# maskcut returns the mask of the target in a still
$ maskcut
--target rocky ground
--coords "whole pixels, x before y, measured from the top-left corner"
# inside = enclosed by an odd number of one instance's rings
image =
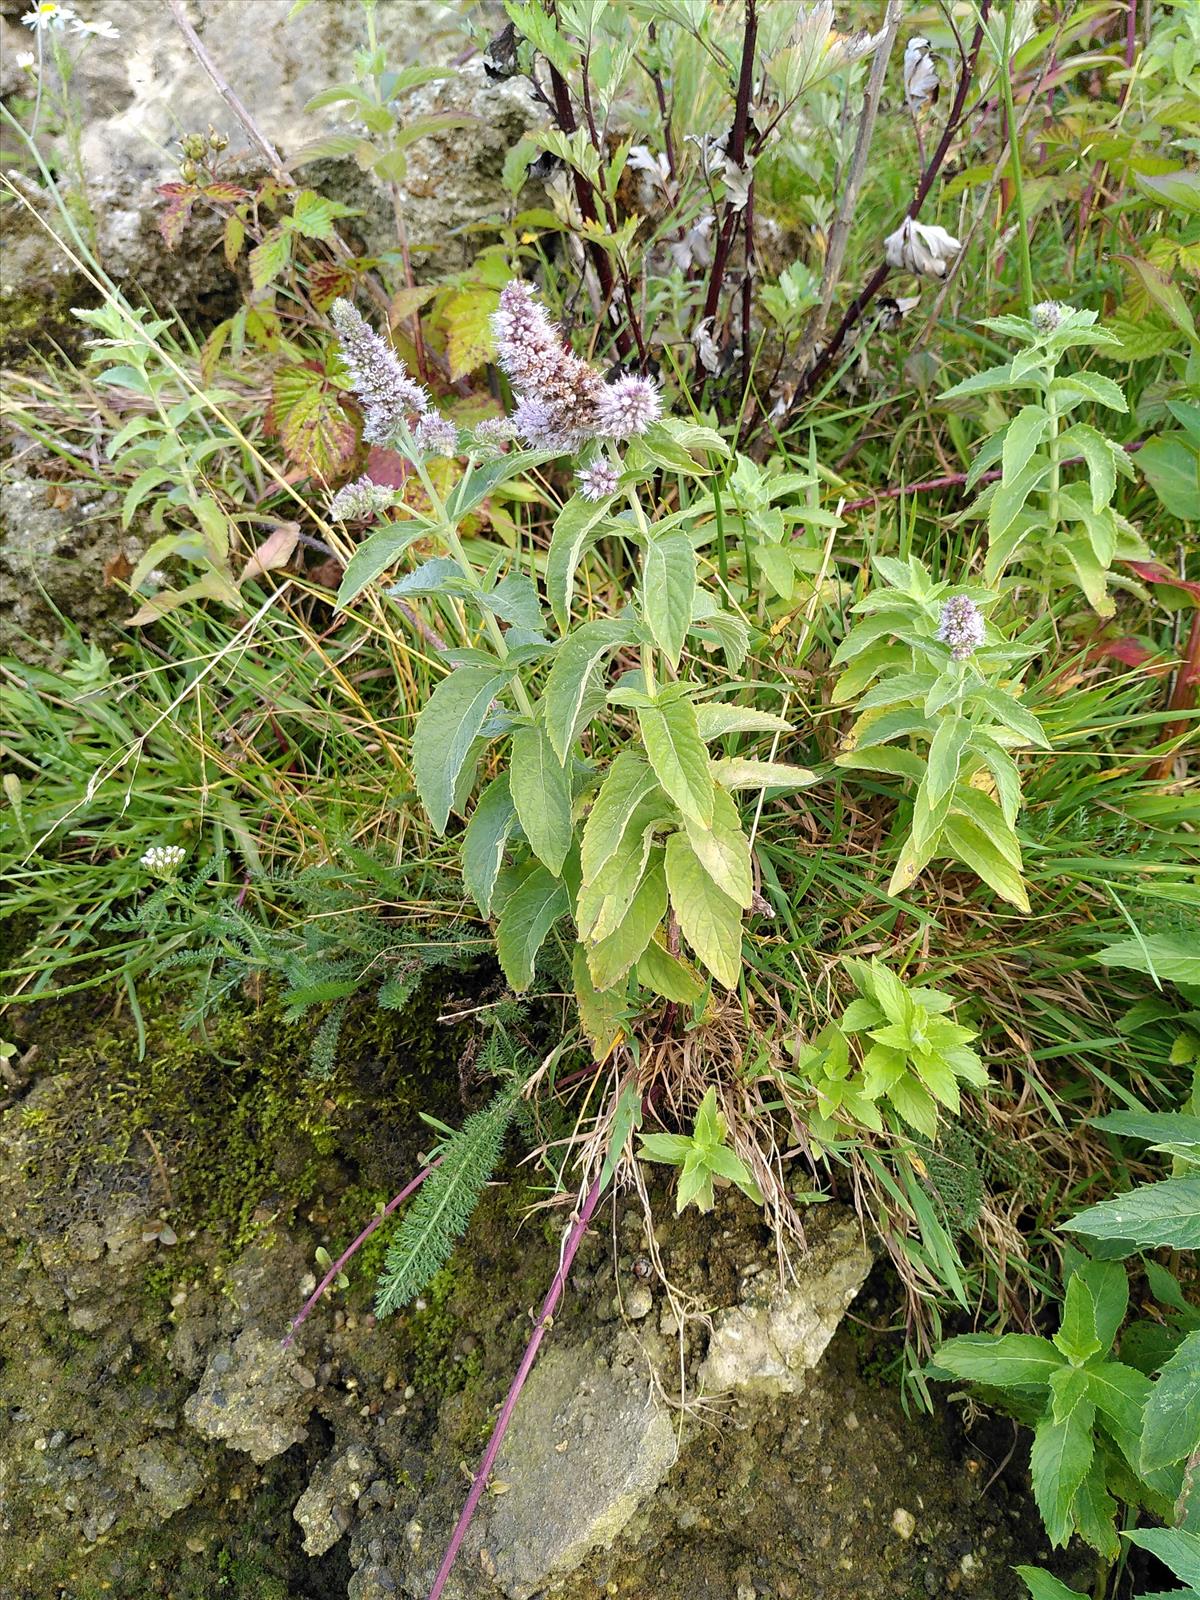
[[[152,1011],[146,1056],[139,1062],[133,1026],[66,1003],[30,1027],[0,1125],[0,1529],[7,1593],[17,1600],[237,1596],[239,1600],[372,1600],[424,1594],[557,1257],[563,1213],[532,1211],[519,1176],[490,1190],[463,1246],[413,1309],[377,1324],[369,1307],[383,1244],[377,1235],[344,1292],[323,1304],[287,1351],[280,1340],[313,1281],[317,1245],[336,1250],[416,1161],[417,1105],[461,1117],[456,1035],[433,1022],[442,996],[427,996],[408,1020],[362,1018],[335,1079],[316,1088],[301,1077],[294,1033],[269,1015],[233,1015],[205,1040],[182,1034],[170,1004]],[[711,1218],[674,1218],[662,1194],[654,1240],[670,1290],[654,1271],[641,1208],[631,1199],[605,1209],[578,1258],[564,1306],[525,1394],[450,1592],[464,1600],[582,1600],[602,1594],[734,1600],[882,1600],[947,1594],[1016,1600],[1012,1561],[1034,1555],[1019,1455],[998,1473],[1013,1441],[1009,1431],[964,1437],[951,1415],[905,1417],[888,1372],[894,1341],[871,1330],[889,1316],[888,1288],[849,1214],[825,1207],[811,1213],[811,1248],[783,1284],[756,1212],[729,1194]]]

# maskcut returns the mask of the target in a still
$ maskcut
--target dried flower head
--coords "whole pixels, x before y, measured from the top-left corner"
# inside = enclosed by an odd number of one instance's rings
[[[415,429],[414,438],[420,451],[429,456],[452,457],[458,454],[459,447],[458,430],[454,423],[437,412],[429,411],[422,416]]]
[[[182,846],[170,845],[168,846],[153,846],[147,849],[140,858],[140,865],[152,876],[168,881],[176,877],[186,858],[187,851]]]
[[[391,507],[395,500],[395,491],[390,487],[376,483],[365,475],[342,487],[333,497],[330,508],[332,516],[345,522],[373,520]]]
[[[643,432],[661,416],[661,397],[653,380],[632,374],[605,385],[597,404],[597,432],[602,436],[617,439],[626,439]]]
[[[984,618],[975,603],[964,595],[956,595],[943,602],[939,624],[935,637],[948,646],[954,659],[961,661],[970,657],[984,642],[985,630]]]
[[[1032,310],[1032,319],[1035,329],[1042,335],[1053,333],[1072,312],[1074,308],[1066,304],[1054,301],[1044,301],[1035,305]]]
[[[619,478],[617,469],[607,457],[600,456],[576,472],[576,481],[579,495],[586,500],[597,502],[608,498],[617,492]]]
[[[885,240],[885,253],[887,264],[893,268],[939,278],[944,277],[949,266],[962,249],[961,242],[939,225],[924,224],[907,217],[899,228]]]
[[[939,85],[936,62],[929,39],[922,36],[915,36],[908,40],[905,50],[903,68],[903,80],[905,96],[911,113],[916,116],[928,105],[936,103],[939,91]]]
[[[403,363],[381,337],[373,331],[349,301],[341,298],[334,301],[330,314],[352,383],[364,406],[364,437],[369,443],[394,444],[398,429],[407,426],[411,417],[423,415],[429,408],[429,397],[425,389],[410,378]]]

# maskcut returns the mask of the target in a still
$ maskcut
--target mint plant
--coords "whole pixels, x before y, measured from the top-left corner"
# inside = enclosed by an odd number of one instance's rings
[[[757,1205],[763,1205],[763,1196],[745,1163],[727,1143],[728,1129],[727,1119],[717,1107],[715,1087],[710,1086],[701,1101],[691,1134],[642,1134],[638,1154],[641,1159],[673,1165],[680,1168],[676,1200],[676,1214],[682,1212],[689,1203],[694,1203],[701,1212],[711,1211],[714,1204],[714,1179],[733,1183]]]
[[[1038,718],[1022,703],[1017,667],[1029,654],[991,629],[986,618],[999,596],[990,589],[933,582],[921,561],[876,556],[873,565],[887,587],[870,593],[853,608],[858,620],[836,650],[833,661],[845,669],[833,689],[835,702],[856,701],[856,718],[836,763],[843,768],[900,776],[915,787],[911,822],[887,891],[893,894],[909,888],[932,861],[946,858],[964,863],[1009,903],[1028,911],[1016,822],[1021,802],[1021,777],[1013,752],[1027,746],[1049,748]]]
[[[982,320],[982,327],[1020,342],[1022,347],[1010,361],[972,375],[943,393],[943,401],[989,394],[1033,396],[989,436],[976,453],[966,483],[972,488],[989,469],[1000,467],[1001,477],[981,491],[964,516],[987,519],[986,583],[994,586],[1017,560],[1035,573],[1044,597],[1063,584],[1080,588],[1097,614],[1108,617],[1115,609],[1107,584],[1114,561],[1144,558],[1148,552],[1138,532],[1112,505],[1118,475],[1133,479],[1136,473],[1124,449],[1095,426],[1072,416],[1086,402],[1120,414],[1129,410],[1120,387],[1111,377],[1089,370],[1059,371],[1063,356],[1070,348],[1102,349],[1121,345],[1118,336],[1098,326],[1096,313],[1048,301],[1035,306],[1029,318],[1010,315]],[[1082,459],[1082,472],[1069,467],[1074,458]]]
[[[635,375],[607,381],[566,348],[526,285],[514,281],[503,293],[496,321],[499,355],[519,402],[509,421],[483,425],[464,441],[467,469],[445,496],[435,486],[427,462],[460,449],[454,427],[431,412],[424,392],[344,301],[333,313],[372,440],[400,450],[412,463],[431,509],[376,529],[349,560],[338,599],[346,605],[418,543],[436,551],[389,587],[392,598],[453,597],[474,621],[442,659],[451,667],[418,715],[412,743],[413,781],[436,832],[445,834],[452,813],[469,817],[461,842],[464,882],[483,915],[497,917],[497,955],[514,990],[530,987],[539,950],[554,928],[570,916],[582,956],[573,962],[585,1023],[620,1001],[632,976],[654,994],[677,1001],[703,992],[697,969],[678,951],[676,928],[702,968],[727,989],[736,985],[741,967],[742,920],[754,897],[751,849],[736,800],[740,792],[805,786],[814,775],[793,764],[708,753],[711,742],[745,733],[783,735],[790,726],[775,714],[718,702],[698,651],[715,641],[734,667],[746,656],[746,625],[700,585],[690,529],[706,512],[706,501],[650,521],[641,492],[660,469],[691,481],[709,476],[708,458],[729,453],[715,430],[661,416],[655,385]],[[566,453],[584,456],[577,491],[557,517],[545,565],[545,600],[505,547],[464,546],[459,525],[489,492],[546,459]],[[627,605],[615,615],[594,615],[576,605],[573,580],[584,551],[601,537],[620,536],[640,552],[638,581]],[[497,770],[471,805],[484,755]],[[530,448],[499,454],[497,440],[517,434]],[[371,501],[362,484],[355,486],[354,509]],[[605,681],[614,657],[621,671]]]
[[[960,1081],[982,1089],[989,1079],[977,1053],[968,1047],[976,1032],[949,1020],[952,998],[933,988],[906,985],[881,962],[847,958],[845,964],[861,995],[797,1053],[797,1075],[816,1095],[816,1115],[810,1122],[811,1133],[822,1143],[832,1144],[856,1123],[880,1133],[885,1129],[884,1102],[903,1123],[931,1141],[937,1137],[939,1106],[957,1116],[960,1110]]]

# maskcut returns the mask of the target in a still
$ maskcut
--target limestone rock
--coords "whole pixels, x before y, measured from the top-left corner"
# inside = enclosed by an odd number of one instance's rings
[[[247,1452],[259,1466],[307,1438],[306,1424],[314,1399],[314,1378],[278,1340],[249,1327],[230,1345],[218,1349],[209,1359],[199,1386],[184,1407],[185,1418],[199,1432]]]
[[[205,1477],[198,1462],[181,1446],[172,1441],[155,1438],[125,1453],[124,1462],[146,1493],[156,1513],[164,1519],[189,1506],[200,1492]]]
[[[459,1565],[469,1594],[494,1594],[497,1589],[510,1600],[528,1600],[577,1566],[594,1550],[612,1546],[646,1497],[658,1487],[676,1458],[676,1436],[671,1414],[641,1370],[599,1357],[591,1345],[550,1350],[540,1359],[521,1398],[498,1459],[484,1508],[468,1535]],[[419,1511],[413,1536],[417,1557],[405,1577],[410,1594],[425,1594],[439,1552],[437,1539],[423,1532],[427,1520]]]
[[[846,1309],[864,1282],[871,1263],[855,1219],[849,1218],[835,1225],[811,1254],[795,1262],[796,1279],[781,1285],[769,1268],[756,1275],[743,1302],[716,1315],[708,1352],[699,1373],[702,1389],[711,1395],[739,1389],[768,1394],[798,1393],[804,1386],[806,1373],[818,1363]]]
[[[377,1465],[375,1456],[363,1446],[352,1446],[343,1453],[331,1456],[318,1466],[307,1488],[293,1509],[293,1517],[304,1531],[303,1548],[308,1555],[320,1556],[330,1549],[350,1526],[353,1509],[369,1484]]]

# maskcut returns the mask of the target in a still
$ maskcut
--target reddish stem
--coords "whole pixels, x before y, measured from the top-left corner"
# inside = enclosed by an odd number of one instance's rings
[[[566,1241],[559,1266],[545,1299],[534,1331],[495,1424],[485,1452],[429,1593],[427,1600],[439,1600],[485,1488],[521,1393],[566,1284],[567,1276],[600,1198],[602,1184],[599,1175],[592,1184],[576,1221]]]
[[[968,473],[962,472],[948,474],[930,479],[880,490],[861,498],[846,502],[842,511],[851,511],[867,508],[881,500],[893,499],[916,493],[950,487],[960,486],[966,482]],[[982,473],[976,481],[981,485],[1000,479],[1003,473],[999,468]],[[1141,449],[1144,441],[1136,441],[1123,447],[1127,454],[1132,454]],[[1084,457],[1068,457],[1059,464],[1063,466],[1078,464],[1083,461]],[[802,536],[798,532],[795,537]]]
[[[282,1341],[283,1349],[290,1347],[299,1328],[312,1312],[342,1269],[386,1218],[400,1206],[441,1163],[443,1157],[438,1157],[414,1177],[362,1231],[333,1264],[292,1322],[288,1333]]]
[[[731,165],[739,171],[744,170],[758,24],[755,0],[746,0],[742,56],[735,103],[734,119],[726,154]],[[705,319],[716,316],[729,255],[742,214],[727,201],[725,213],[716,248],[707,292],[701,316]]]
[[[1200,608],[1193,615],[1186,656],[1177,673],[1172,693],[1167,707],[1168,713],[1183,712],[1184,716],[1169,725],[1165,731],[1164,742],[1171,743],[1186,733],[1191,719],[1185,714],[1195,709],[1200,695]],[[1159,759],[1151,769],[1151,776],[1159,780],[1169,777],[1174,758],[1174,753]]]
[[[991,0],[982,0],[979,14],[981,20],[974,33],[941,138],[920,179],[912,201],[905,214],[906,219],[915,219],[934,184],[963,120],[966,97],[973,78]],[[881,262],[864,287],[850,304],[834,333],[807,371],[801,376],[784,421],[789,418],[825,374],[851,330],[859,321],[866,308],[876,296],[891,270],[886,261]]]

